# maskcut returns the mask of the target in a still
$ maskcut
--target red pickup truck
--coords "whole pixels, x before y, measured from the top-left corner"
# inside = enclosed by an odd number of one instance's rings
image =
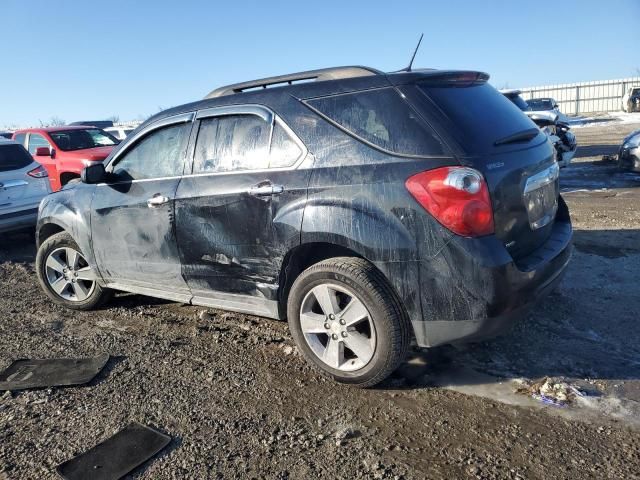
[[[13,139],[24,146],[30,152],[34,159],[46,169],[51,183],[52,190],[56,191],[60,189],[71,180],[79,177],[81,172],[84,167],[94,163],[103,161],[118,142],[116,138],[99,128],[80,126],[58,126],[60,127],[36,128],[25,129],[14,132]]]

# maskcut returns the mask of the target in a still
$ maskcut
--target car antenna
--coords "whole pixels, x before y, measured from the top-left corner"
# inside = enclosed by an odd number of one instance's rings
[[[424,35],[424,33],[422,33],[417,44],[410,61],[407,67],[403,69],[393,72],[391,73],[404,72],[411,72],[412,65],[414,61],[416,55],[419,48]]]

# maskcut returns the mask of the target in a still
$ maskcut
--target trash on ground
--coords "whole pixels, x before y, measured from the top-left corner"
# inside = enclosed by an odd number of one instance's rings
[[[559,401],[545,395],[541,394],[537,394],[533,393],[531,397],[542,402],[546,404],[551,405],[558,407],[565,407],[567,404],[563,401]]]
[[[554,406],[563,407],[570,403],[577,397],[584,397],[585,393],[576,387],[565,382],[545,377],[541,380],[534,382],[524,380],[520,382],[520,386],[516,389],[516,393],[528,395],[537,400],[543,403]]]
[[[134,422],[104,441],[95,446],[86,452],[63,463],[57,467],[57,471],[65,480],[79,480],[83,479],[100,480],[115,480],[121,478],[157,454],[170,443],[171,438],[166,435],[139,423]]]
[[[605,162],[616,162],[617,160],[617,155],[603,155],[602,157],[602,161]]]
[[[93,357],[78,359],[67,358],[37,359],[20,359],[15,361],[0,374],[0,391],[7,390],[20,390],[32,388],[78,385],[88,383],[103,369],[109,359],[109,354],[103,354]]]

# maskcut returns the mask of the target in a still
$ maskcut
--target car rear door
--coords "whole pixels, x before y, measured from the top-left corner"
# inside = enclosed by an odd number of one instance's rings
[[[107,181],[96,186],[91,209],[91,223],[93,251],[100,274],[107,284],[114,288],[153,295],[180,301],[187,301],[191,298],[182,274],[175,233],[174,196],[185,167],[185,157],[194,114],[190,113],[166,118],[145,127],[112,159],[107,167]]]
[[[193,173],[183,178],[176,194],[176,226],[184,276],[194,296],[194,302],[236,310],[254,311],[273,317],[280,267],[287,250],[300,243],[300,230],[310,172],[306,165],[307,149],[279,117],[263,106],[244,106],[211,108],[198,113],[196,128],[198,132],[193,149]]]

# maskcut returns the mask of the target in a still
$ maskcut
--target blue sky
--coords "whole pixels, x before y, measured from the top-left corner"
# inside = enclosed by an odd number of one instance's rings
[[[426,35],[414,65],[420,67],[479,69],[488,72],[495,87],[512,87],[626,77],[640,74],[640,0],[482,1],[451,0],[403,2],[355,2],[327,0],[319,1],[218,2],[199,0],[109,0],[101,3],[82,0],[1,0],[0,5],[2,58],[0,62],[0,125],[35,125],[56,116],[69,122],[118,116],[122,120],[142,118],[163,109],[200,98],[214,87],[250,79],[308,69],[347,64],[364,64],[388,71],[405,66],[421,31]]]

